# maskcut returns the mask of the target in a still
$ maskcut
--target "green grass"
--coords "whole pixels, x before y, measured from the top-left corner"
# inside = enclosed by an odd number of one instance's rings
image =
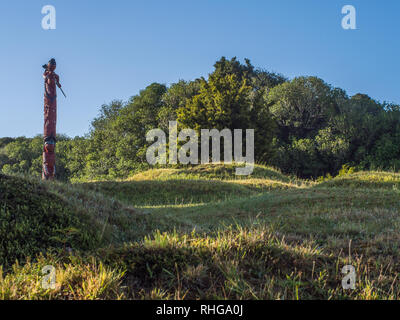
[[[53,250],[71,248],[85,250],[99,245],[97,233],[95,228],[90,227],[90,217],[86,215],[81,215],[66,201],[58,196],[47,191],[44,186],[18,177],[8,177],[0,174],[0,237],[1,241],[0,258],[0,264],[7,268],[17,260],[23,261],[28,256],[47,251],[49,248]]]
[[[0,248],[4,273],[0,277],[0,298],[9,299],[400,299],[399,275],[400,269],[400,174],[383,172],[361,172],[344,175],[320,183],[288,177],[272,168],[257,165],[251,177],[238,177],[234,175],[235,165],[202,165],[196,167],[148,170],[121,181],[90,181],[71,184],[45,183],[28,178],[0,176],[0,232],[7,235]],[[53,290],[42,290],[40,270],[47,263],[57,268],[57,288]],[[356,290],[342,290],[342,266],[350,264],[357,268]],[[9,269],[16,258],[20,262]],[[21,223],[14,224],[17,216]]]

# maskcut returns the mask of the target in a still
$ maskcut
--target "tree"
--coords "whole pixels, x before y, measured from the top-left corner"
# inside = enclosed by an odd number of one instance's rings
[[[90,177],[106,176],[115,177],[125,176],[132,172],[138,163],[144,163],[147,146],[146,137],[146,132],[158,126],[157,115],[163,105],[162,98],[166,91],[166,86],[158,83],[153,83],[143,90],[137,95],[133,97],[125,104],[120,101],[115,101],[108,105],[102,107],[100,115],[93,121],[88,150],[86,170],[86,174]]]
[[[201,78],[199,93],[191,98],[185,105],[178,108],[177,112],[179,125],[183,128],[189,128],[197,130],[198,132],[202,129],[215,129],[219,130],[228,129],[255,129],[255,153],[258,160],[266,160],[270,155],[272,138],[274,129],[274,125],[271,118],[266,104],[262,94],[256,94],[258,90],[263,90],[264,88],[259,81],[259,87],[252,87],[251,85],[254,74],[254,69],[249,60],[246,60],[246,64],[242,65],[234,58],[229,61],[224,58],[216,62],[214,72],[210,74],[208,80]]]
[[[200,79],[195,79],[197,80],[186,82],[188,81],[181,80],[177,83],[171,85],[162,97],[163,106],[159,110],[157,117],[159,126],[159,128],[165,131],[168,131],[170,121],[177,121],[177,110],[180,108],[185,106],[191,98],[199,93],[201,81]]]
[[[315,136],[318,131],[324,127],[332,116],[337,112],[337,108],[335,91],[321,79],[314,77],[300,77],[292,80],[293,81],[283,83],[273,88],[268,94],[267,100],[270,107],[270,111],[279,128],[279,137],[284,143],[289,143],[291,137],[304,138]]]

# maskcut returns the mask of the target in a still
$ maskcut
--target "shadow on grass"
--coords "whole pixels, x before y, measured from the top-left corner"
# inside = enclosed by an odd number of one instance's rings
[[[158,233],[141,244],[135,243],[126,247],[100,251],[101,259],[115,268],[122,268],[127,271],[123,281],[129,290],[129,298],[164,299],[275,299],[279,298],[294,299],[298,295],[305,299],[310,298],[325,298],[330,294],[326,285],[328,281],[338,283],[335,272],[336,258],[322,254],[308,246],[292,247],[278,240],[266,231],[259,230],[238,232],[229,230],[215,237],[203,236],[182,237],[174,233],[166,234]],[[322,281],[313,278],[313,273],[318,274],[323,273],[330,276]]]
[[[79,185],[88,190],[99,192],[128,204],[136,206],[180,205],[189,204],[197,204],[224,201],[228,199],[242,197],[251,196],[254,192],[245,186],[216,180],[209,181],[205,180],[171,179],[173,180],[152,180],[111,182],[107,181],[101,182],[81,183]]]

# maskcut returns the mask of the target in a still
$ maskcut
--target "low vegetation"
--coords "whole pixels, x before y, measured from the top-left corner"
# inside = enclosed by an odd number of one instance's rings
[[[387,172],[353,172],[349,170],[334,178],[327,178],[320,181],[303,180],[287,176],[269,167],[257,166],[253,176],[238,178],[232,174],[235,166],[221,165],[205,165],[194,167],[167,169],[154,169],[135,174],[127,179],[111,181],[81,181],[71,184],[56,182],[48,183],[22,176],[0,176],[0,225],[1,239],[0,256],[3,267],[0,277],[0,298],[5,299],[362,299],[399,299],[400,245],[400,174]],[[346,265],[353,265],[357,274],[355,290],[342,289],[342,268]],[[42,288],[42,268],[47,265],[56,267],[56,289]]]

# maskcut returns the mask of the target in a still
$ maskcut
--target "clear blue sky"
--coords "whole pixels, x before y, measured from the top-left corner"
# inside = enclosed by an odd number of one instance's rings
[[[344,0],[204,0],[200,1],[176,0],[140,0],[91,1],[59,0],[2,0],[0,5],[0,137],[33,136],[43,131],[43,86],[41,65],[53,57],[57,58],[59,74],[68,97],[58,96],[58,132],[73,136],[87,134],[92,119],[96,116],[101,105],[115,99],[126,100],[153,82],[170,84],[181,79],[189,80],[209,74],[216,60],[223,56],[229,57],[237,56],[242,62],[247,56],[254,65],[292,77],[303,75],[317,75],[332,85],[345,89],[349,95],[361,92],[381,101],[400,102],[399,78],[400,72],[400,0]],[[341,26],[341,8],[347,4],[354,5],[357,11],[357,30],[343,30]],[[46,31],[41,28],[42,7],[48,4],[55,6],[57,13],[57,29]]]

